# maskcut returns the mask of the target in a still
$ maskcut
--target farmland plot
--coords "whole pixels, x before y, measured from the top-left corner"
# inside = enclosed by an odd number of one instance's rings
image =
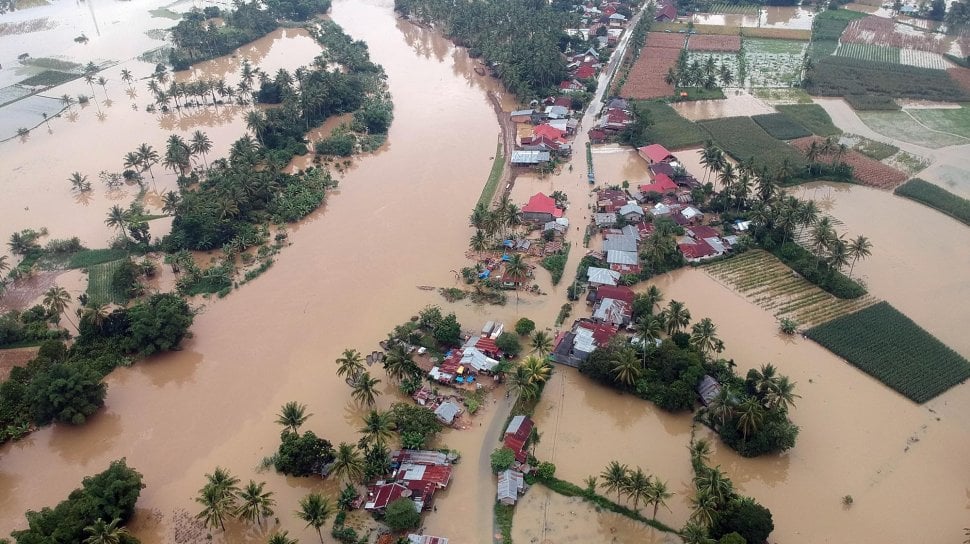
[[[619,94],[625,98],[638,99],[651,99],[672,96],[674,92],[674,87],[664,81],[664,75],[675,66],[680,50],[674,48],[652,47],[645,47],[636,62],[631,69]]]
[[[875,16],[868,16],[850,22],[839,38],[840,43],[866,44],[903,49],[911,49],[936,52],[941,54],[947,52],[949,45],[947,41],[938,39],[934,34],[912,30],[906,32],[892,20]]]
[[[803,326],[811,327],[859,310],[875,303],[875,299],[868,295],[855,299],[839,299],[806,280],[771,254],[761,250],[750,250],[734,258],[707,265],[703,268],[714,278],[732,287],[754,303],[769,311],[780,320],[784,318],[793,319]]]
[[[840,43],[834,54],[838,56],[853,58],[869,61],[885,62],[896,64],[900,64],[900,49],[869,44],[851,43]]]
[[[775,88],[796,87],[800,86],[801,76],[802,60],[807,43],[783,40],[765,40],[747,39],[743,42],[748,69],[748,79],[747,84],[752,87],[771,87]]]
[[[691,35],[687,43],[687,50],[692,51],[719,52],[730,52],[735,53],[741,48],[741,36],[711,35]]]
[[[910,177],[907,174],[869,157],[853,149],[849,149],[840,160],[852,167],[853,171],[853,178],[866,185],[886,189],[893,189]],[[816,135],[791,141],[791,145],[804,153],[808,150],[813,141],[820,145],[824,140]],[[827,164],[833,164],[837,159],[835,152],[819,155],[818,161]]]
[[[900,63],[906,65],[922,68],[945,70],[950,66],[943,56],[938,53],[911,49],[902,49],[900,52]]]

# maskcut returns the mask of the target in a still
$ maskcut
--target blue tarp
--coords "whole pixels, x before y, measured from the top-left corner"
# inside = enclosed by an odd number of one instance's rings
[[[485,279],[489,278],[490,274],[490,270],[487,269],[485,270],[479,274],[478,278],[481,279]]]
[[[510,255],[506,254],[503,254],[502,259],[502,261],[509,261],[510,259]]]
[[[506,247],[514,247],[514,241],[512,240],[505,240],[502,244]]]

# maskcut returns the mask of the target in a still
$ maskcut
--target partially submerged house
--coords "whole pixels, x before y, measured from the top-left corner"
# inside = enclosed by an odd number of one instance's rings
[[[572,329],[559,334],[554,343],[554,348],[550,358],[555,362],[569,366],[578,367],[581,362],[587,359],[594,350],[606,343],[617,334],[617,327],[608,323],[599,323],[591,320],[581,319],[574,322]]]
[[[667,175],[663,173],[656,173],[652,183],[641,185],[639,188],[640,193],[644,195],[645,198],[649,198],[651,193],[655,193],[659,195],[663,195],[673,193],[678,189],[678,185]]]
[[[498,473],[496,500],[500,503],[507,505],[514,505],[518,499],[519,496],[525,492],[526,488],[523,473],[510,469]]]
[[[437,419],[444,424],[450,426],[454,423],[456,418],[463,412],[462,408],[456,404],[450,401],[446,401],[437,407],[434,412]]]
[[[540,192],[532,196],[526,205],[521,208],[521,216],[524,221],[536,222],[544,224],[555,219],[562,217],[563,211],[557,207],[555,199]]]
[[[449,544],[449,538],[435,536],[412,534],[407,535],[409,544]]]
[[[607,285],[616,286],[621,277],[621,273],[609,269],[596,267],[588,267],[587,274],[588,282],[591,287],[596,287],[602,285]]]
[[[535,426],[534,422],[528,416],[520,415],[516,415],[511,420],[503,436],[503,445],[515,452],[515,458],[518,463],[525,464],[528,458],[528,454],[526,447]]]
[[[610,298],[604,298],[595,306],[592,318],[597,321],[610,324],[618,328],[627,326],[630,322],[632,318],[632,305],[622,300]]]
[[[534,166],[543,163],[550,161],[551,156],[549,151],[529,150],[514,150],[511,155],[510,161],[513,166]]]
[[[698,394],[704,406],[708,406],[713,399],[717,397],[721,390],[720,384],[712,377],[708,375],[704,375],[696,388]]]
[[[675,161],[676,157],[669,152],[665,147],[659,144],[652,144],[638,148],[638,154],[650,164],[665,162]]]

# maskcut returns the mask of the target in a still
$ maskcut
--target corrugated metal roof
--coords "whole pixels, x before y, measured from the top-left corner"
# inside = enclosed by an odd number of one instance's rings
[[[607,253],[607,262],[610,264],[633,265],[639,265],[637,253],[628,251],[610,250]]]
[[[547,162],[550,158],[550,153],[547,151],[539,151],[535,150],[531,151],[517,150],[512,152],[511,158],[511,162],[515,164],[536,164],[540,162]]]

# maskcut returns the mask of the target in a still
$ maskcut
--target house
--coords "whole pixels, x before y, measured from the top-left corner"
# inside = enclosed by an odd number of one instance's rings
[[[589,267],[587,273],[589,283],[591,287],[606,285],[615,286],[621,277],[620,273],[608,269],[596,267]]]
[[[573,74],[576,78],[581,80],[585,79],[589,79],[595,77],[596,73],[596,68],[591,64],[587,63],[583,63],[575,70]]]
[[[516,289],[523,284],[527,283],[531,273],[528,271],[518,274],[513,274],[508,271],[508,262],[505,265],[505,270],[501,276],[497,278],[501,283],[502,287],[512,289]]]
[[[525,485],[523,473],[510,469],[498,473],[497,492],[496,500],[501,503],[507,505],[515,505],[519,495],[525,492]]]
[[[689,222],[699,221],[703,219],[704,215],[701,211],[696,208],[692,206],[687,206],[680,210],[680,214]]]
[[[550,119],[565,119],[569,117],[569,108],[557,105],[550,105],[545,108],[545,115]]]
[[[543,232],[552,231],[560,234],[564,234],[568,229],[568,224],[564,224],[558,221],[551,221],[544,224],[543,228]]]
[[[550,357],[554,362],[577,368],[581,362],[586,360],[597,347],[604,345],[617,334],[617,327],[609,323],[581,319],[574,322],[573,328],[569,331],[560,333],[557,337]]]
[[[611,265],[611,270],[613,265],[617,264],[632,267],[636,267],[639,265],[638,256],[636,252],[609,250],[607,253],[607,263]]]
[[[627,221],[631,223],[637,223],[644,219],[644,213],[642,208],[634,202],[630,202],[617,210],[617,214],[622,217]]]
[[[390,503],[402,497],[410,496],[409,488],[403,484],[394,482],[393,483],[379,482],[376,484],[368,487],[367,495],[364,505],[364,509],[370,512],[383,512]]]
[[[555,127],[548,123],[544,123],[534,127],[532,133],[533,138],[542,137],[555,141],[558,143],[565,143],[566,132],[565,123],[562,123],[562,129]],[[549,108],[557,107],[555,106],[550,106]]]
[[[692,243],[679,243],[678,247],[685,259],[689,262],[696,262],[713,257],[717,255],[717,251],[704,240],[700,239]]]
[[[485,354],[492,357],[499,357],[501,353],[494,340],[500,335],[504,328],[503,324],[499,323],[490,335],[481,337],[474,343],[473,347]]]
[[[543,224],[561,217],[563,213],[557,206],[555,200],[551,197],[539,192],[532,196],[526,205],[522,207],[521,214],[524,221],[538,222]]]
[[[704,406],[708,406],[711,401],[720,393],[721,387],[715,379],[708,375],[704,375],[701,380],[696,389]]]
[[[515,166],[531,166],[550,161],[550,155],[549,151],[543,151],[533,150],[529,151],[517,150],[512,152],[511,157],[511,164]]]
[[[677,17],[677,10],[675,5],[672,0],[665,0],[660,3],[655,12],[655,21],[662,22],[667,22],[674,21]]]
[[[613,27],[621,27],[625,25],[627,21],[627,17],[618,13],[614,13],[608,17],[609,25]]]
[[[587,302],[594,304],[606,298],[620,300],[632,305],[635,295],[632,289],[626,286],[602,286],[589,292],[587,296]]]
[[[527,444],[532,435],[535,424],[528,416],[518,415],[512,418],[503,436],[503,442],[504,446],[512,450],[515,454],[516,461],[523,464],[527,462],[528,453],[526,449]]]
[[[404,482],[413,482],[420,481],[433,483],[439,489],[445,489],[450,482],[452,475],[452,467],[449,465],[428,465],[404,463],[394,472],[394,479]]]
[[[431,536],[425,535],[410,534],[407,536],[409,544],[448,544],[449,539],[444,537]]]
[[[615,212],[628,203],[629,199],[624,191],[613,189],[599,190],[596,203],[598,211],[603,212]]]
[[[632,306],[624,301],[610,298],[603,298],[595,308],[593,314],[593,319],[600,322],[612,324],[617,327],[623,327],[629,324],[632,318]]]
[[[613,109],[611,108],[604,111],[596,126],[601,129],[608,132],[618,132],[634,122],[629,112],[621,109]]]
[[[615,225],[617,220],[616,214],[612,212],[605,213],[594,213],[593,218],[595,225],[600,228],[611,227]]]
[[[529,109],[527,110],[521,110],[513,111],[510,115],[512,122],[519,123],[535,123],[537,118],[541,120],[541,116],[533,110]]]
[[[462,413],[461,407],[450,401],[446,401],[434,410],[435,417],[444,424],[450,426],[454,423],[456,417]],[[461,367],[459,367],[459,373],[461,373]]]
[[[462,350],[461,366],[469,367],[473,369],[477,372],[492,372],[499,363],[499,361],[488,356],[476,348],[473,347]]]
[[[678,187],[676,183],[667,175],[663,173],[656,173],[652,184],[640,185],[639,190],[645,195],[652,193],[663,195],[676,191]]]
[[[666,216],[670,215],[672,211],[671,207],[667,203],[659,202],[651,208],[651,214],[655,216]]]
[[[393,450],[390,455],[392,466],[398,466],[406,464],[437,465],[445,465],[449,464],[448,458],[447,454],[438,451],[426,450],[405,450]]]
[[[619,97],[611,98],[607,104],[607,108],[613,109],[628,110],[629,108],[629,103],[626,99]]]
[[[636,252],[638,243],[636,235],[626,234],[606,234],[603,244],[603,250],[607,252],[611,251]]]
[[[653,164],[663,162],[667,162],[676,160],[676,157],[671,154],[666,148],[659,144],[653,144],[638,148],[638,154],[648,162],[648,164]]]
[[[560,92],[565,94],[585,91],[585,86],[576,79],[561,81],[560,88]]]

